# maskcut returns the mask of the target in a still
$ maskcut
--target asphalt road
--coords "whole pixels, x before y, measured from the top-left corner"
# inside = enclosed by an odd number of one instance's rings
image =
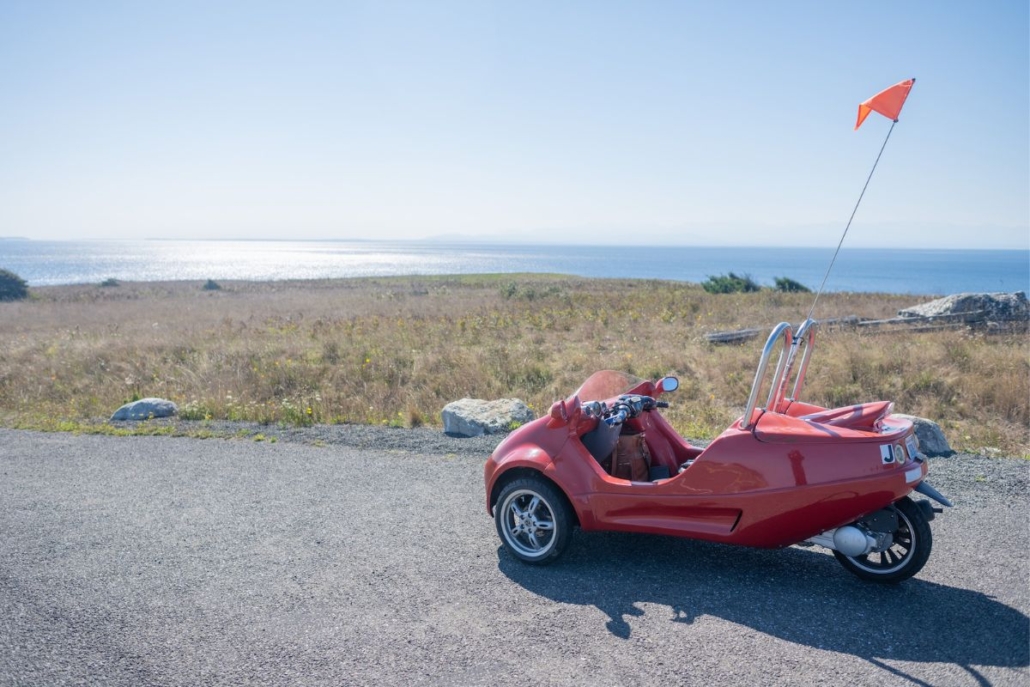
[[[335,445],[171,438],[113,438],[0,430],[0,685],[442,684],[751,685],[1025,685],[1030,683],[1030,608],[1026,460],[959,457],[932,460],[930,481],[957,504],[933,522],[935,551],[918,577],[894,588],[863,583],[844,571],[827,552],[796,548],[766,552],[660,537],[578,532],[564,560],[548,568],[527,567],[504,555],[482,501],[482,455],[402,451],[374,452]]]

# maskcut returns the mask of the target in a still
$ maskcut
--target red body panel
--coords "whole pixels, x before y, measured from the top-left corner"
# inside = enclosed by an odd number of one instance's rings
[[[831,410],[794,402],[786,414],[765,412],[751,430],[742,430],[739,420],[703,450],[684,441],[655,409],[627,422],[631,429],[644,432],[654,465],[668,466],[672,477],[651,482],[632,482],[608,476],[578,438],[598,422],[580,413],[578,397],[564,402],[571,411],[566,421],[544,417],[512,433],[499,445],[485,466],[487,506],[490,511],[504,475],[515,467],[539,470],[566,493],[584,530],[617,530],[672,535],[759,547],[784,547],[850,522],[890,504],[911,492],[926,475],[926,464],[890,447],[904,444],[913,431],[911,423],[888,415],[889,405],[880,402]],[[655,384],[646,382],[626,392],[655,396]]]

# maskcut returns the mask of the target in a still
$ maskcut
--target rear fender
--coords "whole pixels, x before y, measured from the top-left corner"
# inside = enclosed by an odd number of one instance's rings
[[[813,412],[809,414],[801,415],[800,419],[827,426],[843,427],[863,431],[879,431],[885,418],[892,412],[894,404],[888,401],[878,401]]]

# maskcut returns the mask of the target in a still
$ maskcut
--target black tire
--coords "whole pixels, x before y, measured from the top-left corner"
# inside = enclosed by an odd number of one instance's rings
[[[882,583],[897,583],[912,577],[921,570],[927,561],[932,548],[932,535],[929,523],[921,508],[906,496],[891,506],[898,513],[899,527],[893,534],[894,542],[889,548],[882,552],[874,552],[863,556],[849,557],[837,551],[832,552],[842,566],[860,578],[865,580]]]
[[[499,495],[494,513],[497,530],[505,549],[512,555],[523,562],[540,565],[551,563],[561,556],[571,540],[573,523],[571,509],[563,494],[549,482],[539,477],[526,477],[513,481],[505,486]]]

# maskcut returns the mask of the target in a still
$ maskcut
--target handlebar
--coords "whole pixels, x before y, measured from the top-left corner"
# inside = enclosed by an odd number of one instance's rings
[[[637,417],[643,412],[649,412],[656,408],[669,408],[668,402],[657,400],[651,397],[633,395],[635,396],[620,396],[609,411],[603,403],[599,406],[609,412],[599,415],[607,425],[614,426],[622,423],[629,419]]]

